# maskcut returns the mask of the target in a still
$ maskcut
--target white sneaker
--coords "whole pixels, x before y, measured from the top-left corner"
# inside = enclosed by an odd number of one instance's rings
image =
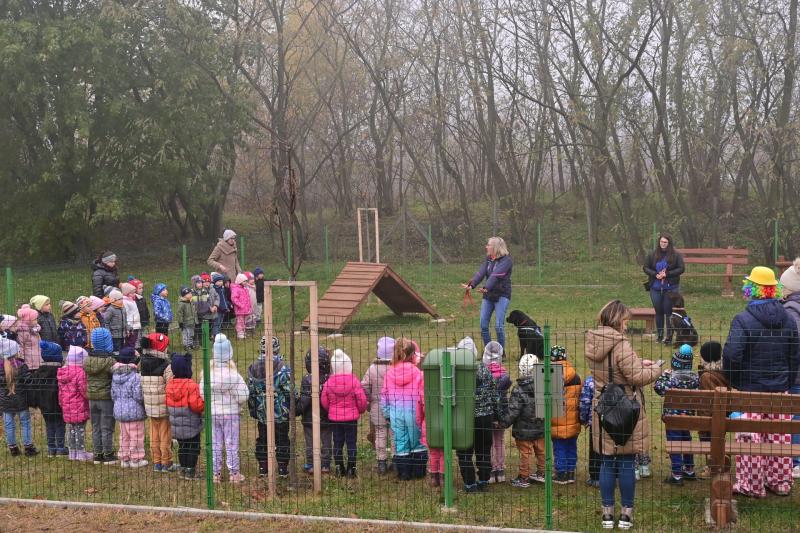
[[[147,460],[145,459],[141,459],[143,460],[136,461],[132,461],[129,463],[129,467],[132,468],[139,468],[147,466],[149,464]]]
[[[646,478],[651,477],[651,473],[650,466],[648,465],[641,465],[641,474],[640,472],[641,477]]]
[[[795,466],[792,470],[792,478],[796,479],[800,479],[800,466]]]
[[[128,461],[120,461],[120,466],[123,468],[127,468],[131,467],[131,463]]]
[[[637,466],[636,468],[635,466],[635,477],[636,481],[639,481],[641,478],[641,466]]]

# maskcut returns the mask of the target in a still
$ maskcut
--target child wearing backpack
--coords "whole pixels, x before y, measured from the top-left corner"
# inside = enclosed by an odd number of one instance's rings
[[[519,475],[510,482],[512,486],[520,488],[528,488],[531,482],[544,483],[545,456],[544,419],[535,417],[534,365],[538,364],[538,358],[532,354],[524,354],[520,360],[519,365],[519,377],[515,386],[511,392],[507,410],[502,415],[499,424],[505,427],[513,426],[512,433],[520,456],[519,463]],[[535,454],[537,468],[535,473],[531,474],[531,459]]]
[[[305,446],[305,463],[302,469],[309,474],[313,473],[313,437],[312,414],[312,397],[311,352],[309,349],[305,355],[304,365],[307,371],[306,375],[302,378],[299,405],[295,416],[302,416],[302,421]],[[332,428],[327,409],[320,404],[321,473],[330,473],[330,468],[332,452]],[[330,375],[330,360],[328,350],[323,346],[319,346],[318,354],[320,396]]]
[[[289,412],[291,396],[291,370],[284,362],[280,354],[280,342],[278,338],[273,336],[271,343],[271,355],[273,359],[273,372],[274,406],[266,406],[266,338],[262,337],[260,345],[260,356],[248,369],[248,409],[251,417],[257,420],[258,435],[256,440],[255,453],[259,468],[259,476],[264,477],[268,472],[267,435],[267,408],[274,408],[274,420],[276,455],[279,477],[288,477],[289,449]]]
[[[181,479],[190,480],[197,479],[196,467],[200,452],[200,435],[203,425],[204,400],[199,386],[192,378],[192,361],[190,352],[184,355],[174,354],[170,365],[174,378],[166,384],[166,397],[165,402],[168,410],[172,436],[177,440],[180,475]]]
[[[500,399],[501,413],[508,399],[508,392],[511,385],[511,381],[507,370],[502,364],[504,352],[503,346],[495,341],[491,341],[485,346],[482,360],[484,364],[490,371],[495,382]],[[505,444],[504,439],[505,429],[493,429],[492,434],[492,449],[491,453],[492,469],[490,483],[505,483]]]
[[[674,333],[674,346],[676,349],[685,344],[693,347],[697,345],[698,341],[698,333],[686,311],[684,299],[682,295],[677,291],[673,291],[666,294],[672,303],[672,312],[669,318],[669,324],[668,335],[665,339],[665,344],[670,345]]]
[[[13,456],[19,456],[21,452],[17,444],[16,429],[16,419],[18,416],[21,429],[25,455],[29,457],[37,455],[38,451],[34,445],[33,440],[31,416],[26,399],[25,385],[30,378],[30,373],[20,354],[19,345],[13,340],[3,337],[0,341],[0,356],[3,360],[0,366],[0,410],[2,410],[5,430],[5,437],[9,452]]]
[[[144,441],[145,425],[145,416],[144,399],[141,378],[135,365],[136,353],[132,347],[124,347],[117,357],[117,363],[112,366],[112,376],[111,397],[114,404],[114,417],[120,423],[119,450],[120,463],[122,468],[140,468],[146,466],[148,462],[145,458]]]
[[[582,386],[581,378],[567,359],[566,349],[562,346],[556,345],[551,348],[550,357],[553,364],[562,366],[564,387],[563,394],[565,405],[565,411],[564,416],[553,419],[551,424],[555,474],[553,481],[558,484],[570,484],[575,482],[575,473],[577,462],[577,440],[581,427],[579,419],[579,398]]]
[[[90,417],[88,393],[87,375],[82,366],[89,354],[80,346],[71,346],[68,351],[65,365],[57,370],[58,392],[58,399],[63,415],[63,419],[66,424],[66,443],[69,450],[69,460],[86,461],[92,460],[92,454],[85,450],[86,423]]]
[[[33,389],[37,397],[37,404],[40,410],[46,426],[48,457],[52,458],[61,455],[69,455],[69,451],[65,445],[65,424],[61,408],[58,399],[58,393],[59,389],[57,375],[63,361],[62,350],[59,344],[42,340],[40,344],[43,361],[39,369],[35,374]]]
[[[692,390],[697,390],[700,385],[699,376],[692,370],[693,356],[691,345],[684,344],[672,355],[671,366],[672,370],[664,371],[654,384],[654,390],[660,396],[664,396],[669,389]],[[668,484],[682,486],[684,481],[693,481],[697,479],[694,469],[694,457],[690,454],[670,454],[671,466],[671,475],[663,481]],[[692,442],[691,433],[687,430],[674,430],[666,429],[666,438],[668,442],[681,441]],[[677,409],[664,409],[663,415],[692,415],[694,411]]]

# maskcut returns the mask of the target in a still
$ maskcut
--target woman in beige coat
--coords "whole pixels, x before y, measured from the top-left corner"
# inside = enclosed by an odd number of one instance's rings
[[[632,517],[635,489],[635,475],[634,470],[635,454],[647,452],[649,448],[649,428],[642,387],[655,381],[661,374],[660,366],[649,360],[640,359],[624,333],[631,315],[627,307],[620,300],[613,300],[603,307],[598,317],[599,328],[586,333],[585,353],[589,369],[592,373],[595,383],[595,394],[593,402],[593,418],[592,427],[599,429],[593,432],[593,449],[601,455],[600,484],[603,516],[601,525],[605,529],[614,529],[615,490],[618,479],[622,506],[618,526],[621,530],[632,528]],[[641,408],[638,421],[631,437],[623,446],[616,446],[611,437],[601,429],[599,417],[594,410],[604,386],[609,383],[609,356],[613,375],[611,382],[622,385],[629,394],[638,397]]]
[[[236,233],[232,230],[226,229],[213,250],[207,260],[207,264],[216,271],[228,277],[229,279],[234,280],[238,274],[243,272],[240,266],[238,258],[238,250],[236,244]]]

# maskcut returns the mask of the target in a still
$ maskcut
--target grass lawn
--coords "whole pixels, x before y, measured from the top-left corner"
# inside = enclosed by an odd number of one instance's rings
[[[326,476],[323,496],[315,497],[311,490],[311,478],[299,472],[297,487],[281,480],[279,498],[268,499],[263,481],[257,478],[253,452],[256,428],[244,410],[242,416],[240,455],[246,480],[242,485],[217,484],[214,504],[221,509],[246,510],[520,527],[544,527],[544,488],[513,489],[509,484],[494,485],[488,493],[469,495],[458,492],[455,513],[441,511],[440,493],[420,481],[402,483],[376,473],[374,452],[366,440],[368,422],[362,417],[359,433],[359,479],[342,481]],[[586,368],[583,353],[584,331],[593,326],[594,317],[604,303],[615,297],[634,307],[649,307],[649,298],[640,285],[645,277],[637,267],[610,260],[604,262],[547,264],[540,285],[534,268],[516,265],[511,309],[520,309],[551,327],[552,343],[564,345],[582,377]],[[206,507],[205,483],[180,481],[175,475],[153,473],[149,468],[136,470],[72,463],[62,459],[12,457],[0,452],[0,492],[3,496],[175,506]],[[320,338],[328,348],[343,348],[353,360],[354,371],[362,376],[374,356],[376,339],[385,335],[413,337],[425,350],[450,345],[466,334],[480,339],[476,309],[462,309],[462,291],[458,286],[472,274],[475,264],[435,266],[430,278],[427,265],[397,265],[396,270],[449,321],[437,325],[424,316],[395,317],[377,298],[365,305],[341,338]],[[669,470],[669,460],[663,452],[664,434],[660,419],[660,399],[648,387],[646,404],[651,422],[653,477],[637,484],[635,519],[640,531],[696,531],[703,528],[703,499],[709,496],[709,481],[701,481],[678,488],[661,483]],[[554,487],[554,525],[555,529],[590,531],[599,530],[599,492],[585,485],[588,448],[588,430],[579,437],[578,484]],[[720,298],[721,280],[714,278],[686,278],[683,286],[688,308],[703,339],[725,339],[731,317],[744,307],[740,298]],[[15,271],[15,302],[19,304],[38,292],[54,299],[73,298],[90,290],[90,271],[84,269]],[[739,500],[740,527],[750,530],[797,531],[798,495],[787,498],[770,497],[762,501]],[[275,296],[275,319],[285,354],[289,352],[288,291],[279,289]],[[156,281],[167,281],[174,299],[180,275],[178,268],[157,271],[143,267],[131,270],[151,288]],[[631,337],[641,357],[668,360],[672,350],[655,344],[652,338],[632,331]],[[235,360],[242,375],[257,356],[259,340],[255,337],[234,342]],[[304,265],[301,279],[319,279],[322,293],[331,280],[320,263]],[[509,430],[506,434],[506,476],[509,481],[517,472],[517,455]],[[509,357],[506,364],[513,377],[517,375],[518,345],[514,329],[507,330]],[[310,342],[306,333],[296,336],[296,369]],[[298,295],[298,323],[304,318],[309,299],[302,291]],[[44,427],[38,413],[35,419],[36,440],[43,449]],[[298,468],[303,462],[302,427],[298,422]],[[278,272],[277,266],[266,263],[267,272]],[[343,266],[339,263],[331,268],[334,274]],[[195,375],[201,370],[199,359],[195,365]]]

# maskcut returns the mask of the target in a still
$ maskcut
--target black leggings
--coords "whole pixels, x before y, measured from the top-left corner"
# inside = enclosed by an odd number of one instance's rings
[[[344,466],[344,446],[347,445],[348,467],[355,467],[356,461],[357,419],[356,421],[336,422],[332,422],[333,438],[333,452],[335,464],[339,466]]]
[[[289,421],[280,423],[276,422],[275,428],[276,459],[279,466],[284,466],[288,465],[290,457],[289,448]],[[267,437],[267,426],[259,421],[257,427],[258,432],[255,449],[255,455],[258,462],[265,466],[268,458]]]
[[[187,468],[195,468],[197,464],[200,452],[200,432],[196,435],[188,439],[176,439],[178,443],[178,456],[180,466]]]
[[[474,418],[474,442],[473,447],[465,450],[457,450],[457,455],[461,474],[465,485],[475,485],[475,468],[477,464],[478,476],[478,480],[484,482],[488,482],[491,475],[491,450],[493,442],[492,429],[492,416],[488,415]],[[477,462],[473,463],[473,453]]]

